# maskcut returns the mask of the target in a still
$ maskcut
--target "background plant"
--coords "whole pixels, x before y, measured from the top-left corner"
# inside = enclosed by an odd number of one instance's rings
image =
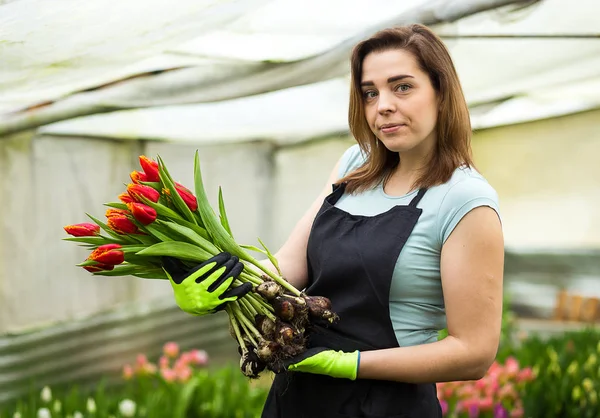
[[[495,361],[484,377],[476,381],[445,382],[437,384],[438,395],[444,416],[449,417],[471,417],[493,418],[504,417],[519,418],[524,416],[523,404],[521,400],[521,392],[526,383],[534,378],[532,368],[520,368],[518,361],[511,357],[503,365]]]
[[[549,338],[542,338],[536,335],[531,336],[524,340],[513,353],[520,363],[532,367],[536,377],[523,388],[523,403],[526,416],[537,417],[594,418],[599,416],[600,365],[597,360],[600,353],[600,330],[591,328],[580,331],[570,332]]]
[[[250,418],[259,417],[267,395],[268,388],[259,382],[251,381],[240,373],[237,365],[233,364],[210,369],[206,353],[201,350],[180,351],[177,344],[170,342],[163,346],[163,354],[153,363],[142,353],[138,354],[133,364],[124,364],[122,378],[111,385],[106,378],[93,388],[79,386],[61,387],[32,390],[29,396],[0,408],[0,418],[121,418],[136,417],[159,418]]]

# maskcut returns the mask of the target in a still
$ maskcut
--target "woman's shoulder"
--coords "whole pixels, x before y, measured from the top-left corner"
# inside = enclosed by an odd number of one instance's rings
[[[459,167],[455,171],[449,181],[441,185],[431,188],[431,195],[434,199],[437,207],[437,222],[440,243],[444,243],[454,228],[458,223],[468,212],[477,207],[483,206],[487,206],[491,208],[500,216],[498,195],[496,191],[480,173],[471,167]]]
[[[442,198],[444,204],[454,206],[458,204],[463,204],[471,200],[479,198],[485,198],[490,199],[497,203],[498,201],[498,195],[495,189],[489,183],[482,174],[472,167],[462,166],[455,170],[451,177],[447,182],[433,188],[438,195]]]

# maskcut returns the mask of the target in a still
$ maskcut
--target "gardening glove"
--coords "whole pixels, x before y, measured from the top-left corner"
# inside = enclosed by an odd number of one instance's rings
[[[355,380],[357,377],[360,360],[360,353],[358,350],[350,353],[332,350],[322,347],[309,348],[306,352],[284,361],[285,368],[290,371],[302,372],[325,375],[337,378],[343,378]]]
[[[252,288],[252,284],[246,283],[236,287],[232,287],[234,280],[239,276],[243,269],[243,265],[236,256],[232,256],[225,251],[200,264],[190,270],[178,259],[171,257],[162,257],[163,268],[171,283],[177,305],[185,312],[195,315],[203,315],[215,312],[224,308],[227,302],[234,301],[248,293]]]

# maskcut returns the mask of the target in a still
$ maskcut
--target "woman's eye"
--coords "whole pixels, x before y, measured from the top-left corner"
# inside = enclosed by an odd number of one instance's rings
[[[372,99],[376,97],[377,95],[377,93],[376,92],[372,90],[368,90],[363,92],[363,97],[366,99]]]
[[[396,87],[396,91],[403,92],[407,92],[412,87],[408,84],[401,84]]]

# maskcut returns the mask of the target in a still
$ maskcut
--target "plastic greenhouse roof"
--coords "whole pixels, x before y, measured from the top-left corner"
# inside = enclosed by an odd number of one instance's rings
[[[289,141],[347,130],[348,53],[353,43],[380,27],[429,20],[433,29],[445,39],[456,65],[471,108],[474,128],[483,128],[550,117],[600,107],[600,3],[594,0],[549,0],[521,2],[489,10],[490,4],[512,3],[500,0],[419,0],[395,2],[384,0],[238,0],[179,0],[176,8],[167,0],[104,0],[47,2],[43,0],[16,0],[0,5],[0,137],[4,126],[14,126],[38,119],[44,133],[180,140],[238,140],[270,137]]]

